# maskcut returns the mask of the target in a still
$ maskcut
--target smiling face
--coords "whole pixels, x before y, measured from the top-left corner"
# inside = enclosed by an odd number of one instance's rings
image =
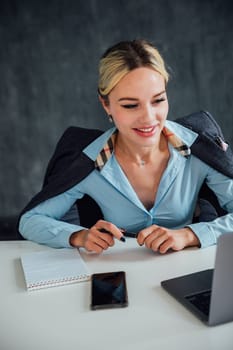
[[[168,104],[164,77],[153,69],[145,67],[141,67],[133,70],[126,74],[112,90],[109,94],[107,101],[101,98],[102,104],[107,113],[111,115],[119,132],[119,137],[127,143],[139,146],[151,146],[159,143],[161,131],[162,131],[168,112]]]

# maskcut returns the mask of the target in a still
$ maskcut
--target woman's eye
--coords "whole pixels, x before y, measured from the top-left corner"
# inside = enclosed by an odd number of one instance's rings
[[[126,105],[122,105],[123,108],[130,109],[136,108],[138,105],[136,104],[128,104]]]
[[[133,103],[129,104],[126,104],[122,105],[123,108],[128,109],[134,109],[138,107],[140,105],[136,103],[131,104]],[[166,98],[164,97],[160,97],[162,98],[158,98],[153,101],[152,100],[152,104],[158,104],[166,100]]]
[[[162,98],[157,99],[152,103],[156,103],[157,104],[162,102],[166,100],[163,96]]]

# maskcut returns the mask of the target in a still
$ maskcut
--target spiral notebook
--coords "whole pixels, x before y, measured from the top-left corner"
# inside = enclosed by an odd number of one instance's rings
[[[76,249],[62,248],[64,249],[54,249],[28,253],[21,256],[21,261],[24,273],[27,290],[29,291],[58,286],[85,281],[90,279],[90,273],[86,264],[82,258],[78,250]]]

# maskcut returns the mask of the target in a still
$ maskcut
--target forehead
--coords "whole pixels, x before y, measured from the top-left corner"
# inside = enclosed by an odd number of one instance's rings
[[[164,78],[161,74],[150,68],[143,67],[137,68],[131,71],[124,76],[113,89],[109,95],[121,97],[125,95],[130,95],[127,97],[133,97],[138,98],[150,95],[154,95],[165,90],[165,82]]]

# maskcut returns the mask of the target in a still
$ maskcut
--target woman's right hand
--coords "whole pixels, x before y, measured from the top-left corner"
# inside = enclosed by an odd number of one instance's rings
[[[89,229],[82,230],[74,233],[70,236],[70,242],[71,246],[76,247],[84,247],[88,251],[99,253],[102,253],[103,250],[107,250],[110,247],[114,245],[114,238],[117,238],[119,240],[124,240],[123,237],[122,231],[113,224],[109,222],[103,220],[99,220],[96,224]],[[106,230],[108,232],[102,232]]]

